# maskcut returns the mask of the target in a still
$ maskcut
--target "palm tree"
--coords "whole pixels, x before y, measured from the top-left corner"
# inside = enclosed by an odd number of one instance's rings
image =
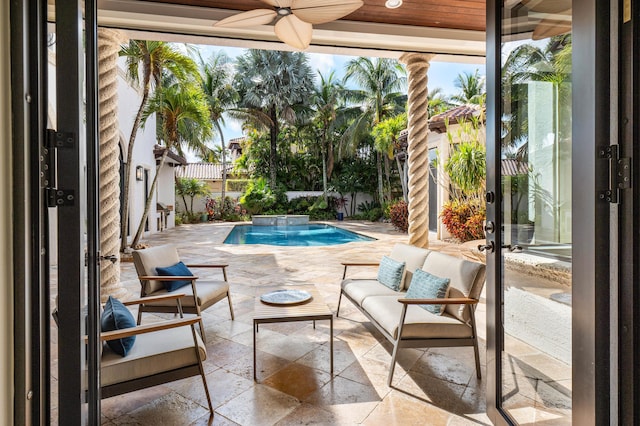
[[[127,234],[129,215],[129,209],[131,172],[133,163],[132,159],[135,141],[152,88],[159,85],[164,71],[168,71],[179,79],[185,79],[189,75],[193,75],[196,71],[195,63],[169,44],[157,41],[130,40],[128,44],[122,46],[118,56],[125,57],[127,75],[128,79],[142,88],[142,97],[133,124],[127,149],[127,157],[124,167],[123,201],[121,223],[121,252],[127,247]]]
[[[360,109],[359,114],[345,132],[342,140],[354,151],[364,136],[370,134],[373,127],[388,117],[396,115],[404,111],[407,98],[405,94],[406,79],[403,68],[394,59],[378,58],[373,59],[362,57],[349,61],[346,66],[346,71],[344,79],[345,83],[352,81],[360,88],[348,91],[348,98]],[[378,176],[378,193],[380,204],[385,201],[383,185],[382,160],[381,152],[376,150],[376,157]]]
[[[406,161],[406,145],[403,149],[398,140],[402,130],[407,128],[408,119],[406,112],[393,117],[388,118],[379,123],[373,128],[372,132],[376,149],[381,152],[386,152],[389,159],[395,159],[398,172],[403,193],[404,202],[408,202],[407,162],[401,163],[401,156]],[[390,187],[389,179],[386,184]],[[402,153],[405,155],[397,155]]]
[[[484,77],[481,77],[477,68],[474,73],[465,72],[458,75],[455,81],[455,86],[459,88],[461,92],[451,97],[451,100],[459,105],[470,104],[481,105],[485,105],[486,94],[484,81]]]
[[[188,147],[198,149],[203,141],[211,136],[211,124],[206,102],[200,87],[195,84],[187,82],[178,82],[156,89],[144,111],[142,118],[143,125],[152,115],[157,114],[161,125],[161,132],[165,147],[163,154],[157,167],[150,191],[151,194],[155,192],[160,171],[164,165],[169,151],[184,144]],[[150,210],[152,197],[148,196],[145,206],[145,209],[132,243],[133,248],[137,246],[144,230],[144,226]]]
[[[428,91],[427,100],[428,98],[428,117],[432,117],[436,115],[446,111],[452,107],[451,102],[447,98],[442,91],[442,90],[439,86]]]
[[[239,106],[245,119],[250,120],[255,127],[268,129],[270,133],[269,182],[270,188],[275,189],[277,182],[277,142],[281,120],[288,122],[294,122],[296,115],[296,108],[308,104],[313,92],[313,73],[309,65],[307,56],[301,52],[290,52],[268,51],[252,49],[237,58],[234,85],[239,94],[240,101]],[[237,117],[238,113],[233,114]]]
[[[314,110],[314,114],[313,120],[315,127],[320,132],[320,141],[323,166],[323,189],[325,201],[327,201],[328,182],[331,178],[334,166],[334,156],[333,135],[337,126],[341,121],[341,111],[343,111],[344,101],[346,90],[342,84],[336,80],[334,71],[330,71],[332,72],[326,77],[319,72],[320,81],[316,87],[311,108]]]
[[[509,100],[511,113],[504,114],[502,118],[502,143],[504,148],[517,148],[517,158],[526,161],[528,130],[528,83],[532,81],[541,81],[553,83],[557,97],[556,102],[560,105],[570,104],[570,85],[564,84],[570,79],[571,70],[572,39],[570,34],[551,37],[544,47],[531,44],[523,44],[512,50],[504,63],[502,77],[502,99]],[[563,128],[563,124],[570,127],[571,120],[560,120],[559,127],[559,138],[563,134],[570,134],[570,128]]]
[[[222,164],[222,183],[221,198],[224,202],[226,195],[226,147],[222,127],[224,123],[223,113],[234,107],[237,102],[237,93],[232,84],[231,70],[229,64],[229,59],[223,52],[219,52],[206,63],[200,58],[200,64],[202,80],[202,88],[208,107],[210,119],[220,137],[221,154]]]

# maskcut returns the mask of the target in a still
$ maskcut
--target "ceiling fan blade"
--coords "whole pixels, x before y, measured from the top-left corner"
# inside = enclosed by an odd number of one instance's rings
[[[278,38],[285,43],[293,47],[303,50],[309,46],[312,38],[312,25],[299,19],[294,15],[289,15],[281,18],[275,25],[275,33]]]
[[[293,0],[260,0],[267,4],[272,5],[270,6],[275,7],[284,8],[291,7],[292,1]]]
[[[351,13],[360,8],[363,4],[363,0],[293,0],[291,8],[294,14],[304,21],[313,24],[319,24],[333,21],[343,17]]]
[[[560,13],[566,11],[572,7],[572,0],[522,0],[522,4],[526,6],[529,10],[540,13]]]
[[[221,27],[226,27],[237,28],[269,24],[276,18],[277,14],[276,10],[264,9],[256,9],[249,11],[240,13],[221,20],[215,23],[214,26]]]
[[[558,14],[558,18],[547,18],[540,21],[535,28],[532,35],[532,40],[538,40],[550,37],[567,33],[572,31],[571,13],[573,9],[570,9]]]

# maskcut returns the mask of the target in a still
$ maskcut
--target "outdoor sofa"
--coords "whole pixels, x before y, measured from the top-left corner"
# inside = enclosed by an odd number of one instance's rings
[[[474,350],[477,377],[481,378],[478,342],[474,312],[485,281],[485,265],[434,251],[405,244],[396,244],[387,259],[383,258],[384,263],[404,264],[398,280],[397,290],[390,288],[380,262],[342,262],[344,269],[338,306],[336,315],[339,316],[340,305],[343,296],[350,300],[393,345],[393,353],[388,379],[389,387],[391,385],[399,348],[472,346]],[[430,280],[444,284],[448,279],[448,287],[437,296],[424,298],[412,291],[407,298],[407,293],[415,274]],[[378,277],[369,279],[355,278],[347,278],[348,268],[378,266]],[[415,272],[419,269],[427,273]],[[437,311],[432,313],[426,308]],[[441,314],[437,309],[441,306]]]

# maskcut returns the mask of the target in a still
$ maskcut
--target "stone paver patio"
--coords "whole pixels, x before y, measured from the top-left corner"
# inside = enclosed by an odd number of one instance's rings
[[[265,324],[260,327],[258,346],[259,384],[252,381],[252,317],[255,297],[260,295],[265,287],[276,285],[314,284],[332,311],[336,310],[342,273],[341,260],[378,261],[396,242],[407,242],[407,235],[395,232],[389,224],[353,222],[339,222],[342,227],[377,238],[373,241],[321,247],[285,247],[254,245],[224,245],[223,240],[234,225],[227,223],[185,225],[156,234],[143,242],[151,246],[170,243],[176,244],[184,262],[223,262],[229,264],[228,273],[236,319],[231,322],[227,302],[222,301],[203,313],[206,332],[208,357],[205,364],[215,415],[211,424],[200,376],[108,399],[102,401],[103,425],[303,425],[307,424],[342,425],[358,424],[371,425],[437,425],[490,424],[485,412],[484,381],[476,380],[472,348],[402,349],[392,389],[385,384],[391,356],[391,346],[348,301],[342,304],[340,317],[334,319],[335,370],[333,380],[329,374],[327,321],[319,321],[315,330],[310,322]],[[132,263],[122,262],[121,280],[133,298],[139,295],[139,283]],[[475,259],[475,254],[464,246],[432,241],[430,248]],[[483,371],[485,377],[485,307],[483,299],[477,310]],[[54,367],[52,402],[57,402],[57,386]],[[152,314],[145,314],[144,323],[159,319]]]

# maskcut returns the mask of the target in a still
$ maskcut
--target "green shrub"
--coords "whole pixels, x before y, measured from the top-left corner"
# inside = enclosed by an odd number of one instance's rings
[[[258,178],[248,183],[245,193],[240,198],[240,202],[247,211],[252,214],[259,214],[263,213],[270,214],[270,209],[274,208],[277,202],[276,194],[270,189],[265,178]]]
[[[408,207],[407,203],[402,200],[395,203],[391,204],[389,208],[389,214],[391,222],[396,229],[402,232],[407,232],[409,225],[408,211]]]
[[[483,227],[486,217],[486,210],[484,204],[465,200],[454,200],[445,204],[440,215],[444,225],[450,234],[462,242],[470,241],[484,238],[484,231]]]

